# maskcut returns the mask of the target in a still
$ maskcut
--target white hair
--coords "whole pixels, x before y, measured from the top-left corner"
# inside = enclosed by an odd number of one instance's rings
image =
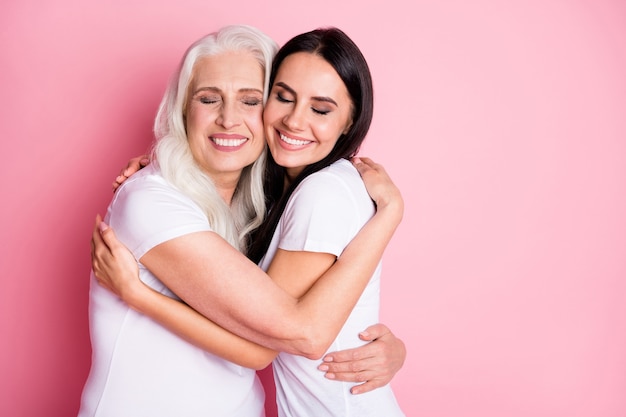
[[[260,225],[264,218],[266,209],[263,188],[263,176],[267,150],[267,146],[257,161],[250,166],[244,168],[230,205],[226,203],[218,192],[213,181],[195,162],[188,143],[185,126],[184,115],[188,87],[192,79],[194,66],[200,58],[231,51],[246,51],[252,53],[264,70],[264,103],[269,91],[269,78],[272,60],[278,49],[277,43],[256,28],[244,25],[227,26],[196,41],[188,48],[177,71],[172,78],[160,105],[154,125],[156,139],[153,151],[153,160],[158,164],[165,179],[198,204],[205,213],[212,229],[240,251],[246,250],[248,234]]]

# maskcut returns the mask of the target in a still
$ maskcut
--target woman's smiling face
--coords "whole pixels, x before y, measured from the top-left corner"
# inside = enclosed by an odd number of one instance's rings
[[[276,163],[286,168],[288,177],[294,178],[308,165],[320,161],[330,153],[340,136],[350,128],[352,121],[352,101],[344,83],[333,67],[320,56],[306,52],[297,52],[285,58],[278,70],[263,115],[266,138],[269,148]]]
[[[195,65],[192,80],[188,88],[188,96],[185,108],[186,129],[190,147],[194,158],[204,171],[216,179],[225,176],[237,179],[244,167],[251,164],[258,158],[265,146],[262,121],[264,78],[264,71],[252,54],[245,52],[230,52],[202,58]]]

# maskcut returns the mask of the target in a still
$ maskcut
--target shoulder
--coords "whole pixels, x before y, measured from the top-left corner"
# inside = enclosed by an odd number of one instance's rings
[[[351,190],[355,187],[364,187],[359,174],[355,167],[348,160],[342,159],[321,170],[308,176],[298,187],[299,189],[324,187],[325,190],[343,191],[347,189]]]
[[[281,237],[279,245],[282,249],[332,253],[338,255],[373,213],[373,204],[366,191],[358,172],[349,161],[342,160],[309,176],[294,190],[282,215],[279,227]]]
[[[123,207],[130,208],[135,207],[148,210],[152,212],[161,211],[180,210],[181,207],[188,207],[194,211],[201,210],[193,201],[193,200],[178,190],[166,181],[157,168],[151,164],[133,175],[128,180],[124,182],[116,192],[111,205],[114,207]]]
[[[357,170],[349,161],[343,159],[305,178],[296,188],[290,198],[285,212],[298,213],[298,218],[305,216],[322,216],[327,217],[332,215],[336,218],[354,217],[356,213],[364,211],[366,216],[370,215],[373,204]]]
[[[199,231],[210,231],[211,229],[206,216],[199,206],[188,197],[169,184],[160,174],[157,169],[148,166],[129,178],[117,191],[109,207],[107,215],[109,224],[115,229],[118,236],[133,251],[137,250],[142,254],[150,248],[172,238]]]

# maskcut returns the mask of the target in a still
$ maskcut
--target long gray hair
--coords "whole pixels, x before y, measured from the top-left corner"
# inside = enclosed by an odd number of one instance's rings
[[[248,233],[258,227],[264,219],[266,209],[263,188],[263,175],[267,149],[254,164],[244,169],[229,207],[218,192],[213,181],[195,162],[189,146],[185,128],[184,113],[188,87],[191,81],[195,64],[201,58],[231,51],[248,51],[257,59],[265,73],[264,92],[264,103],[269,92],[269,76],[272,60],[278,48],[277,43],[256,28],[244,25],[227,26],[196,41],[187,50],[177,71],[172,78],[160,105],[154,125],[156,139],[152,154],[154,160],[160,168],[164,178],[199,205],[205,213],[213,230],[240,251],[245,251]]]

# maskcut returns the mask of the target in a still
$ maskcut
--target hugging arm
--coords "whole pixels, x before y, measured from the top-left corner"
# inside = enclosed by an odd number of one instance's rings
[[[381,183],[373,180],[371,192],[377,198],[378,212],[327,273],[300,301],[282,291],[272,284],[268,286],[265,275],[253,264],[212,233],[197,233],[159,245],[142,258],[142,262],[173,290],[194,307],[209,317],[221,322],[224,326],[260,343],[279,349],[312,357],[320,356],[334,338],[358,298],[343,296],[344,292],[359,295],[372,272],[401,217],[403,209],[402,199],[394,185],[380,193]],[[102,234],[109,248],[99,239],[100,233],[94,229],[94,269],[102,284],[115,291],[135,308],[159,321],[178,334],[208,350],[214,351],[193,338],[210,334],[208,330],[194,332],[192,322],[205,327],[204,318],[183,304],[152,291],[137,279],[136,264],[132,257],[122,266],[126,249],[114,238],[112,230],[108,229]],[[385,174],[374,164],[356,164],[364,177]],[[322,324],[329,321],[324,305],[342,306],[341,313],[333,315],[339,318],[328,325]],[[181,255],[188,260],[203,256],[206,252],[220,253],[219,259],[209,259],[202,262],[181,262]],[[183,313],[188,325],[178,325],[175,313],[164,313],[174,308],[190,310]],[[176,280],[176,276],[201,276],[209,268],[213,275],[207,279]],[[216,296],[210,302],[203,294],[207,291]],[[402,342],[399,356],[405,359]],[[211,323],[212,331],[218,331],[219,327]],[[236,277],[248,275],[241,283]],[[267,297],[274,300],[268,308]],[[344,362],[336,361],[330,367]],[[342,372],[337,370],[336,375],[341,377]],[[356,269],[351,266],[358,261]]]
[[[113,230],[107,228],[98,218],[92,234],[92,266],[99,284],[127,300],[127,294],[135,292],[140,295],[141,303],[134,307],[190,343],[206,351],[242,366],[259,370],[265,368],[275,357],[277,352],[235,335],[212,322],[185,304],[162,294],[143,284],[138,278],[138,268],[137,263],[131,252],[116,238]],[[119,281],[111,280],[110,277],[119,277]]]

